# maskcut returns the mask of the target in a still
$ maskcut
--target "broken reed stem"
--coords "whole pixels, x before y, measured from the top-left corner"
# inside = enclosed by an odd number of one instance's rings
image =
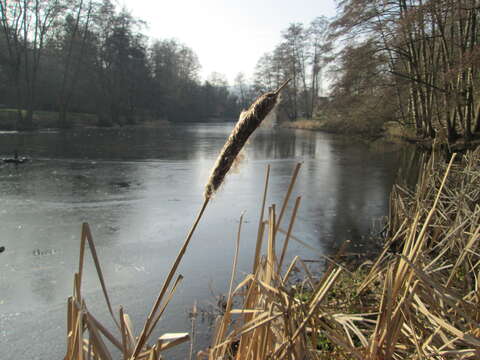
[[[267,165],[265,180],[264,192],[263,196],[261,209],[258,229],[256,246],[253,265],[253,273],[255,273],[258,265],[261,249],[262,240],[264,227],[263,220],[264,216],[266,199],[268,190],[269,177],[270,171],[270,165]]]
[[[303,163],[297,163],[288,188],[281,210],[275,230],[276,232],[280,226],[288,203],[294,186],[296,182],[297,177],[302,164]]]
[[[197,302],[195,299],[191,314],[191,337],[189,353],[189,360],[193,360],[193,356],[195,344],[196,336],[196,319],[198,314],[197,307]]]
[[[210,198],[219,188],[239,153],[252,133],[258,128],[261,123],[274,107],[276,105],[278,96],[280,92],[288,83],[291,80],[289,79],[280,86],[276,91],[267,93],[257,98],[248,110],[242,112],[236,125],[225,144],[216,162],[205,189],[204,198]]]
[[[143,346],[147,340],[148,334],[147,332],[150,328],[150,324],[155,315],[166,292],[181,261],[183,257],[191,239],[196,228],[209,202],[209,198],[206,198],[187,236],[167,277],[157,298],[144,326],[131,358],[133,360],[138,356]]]
[[[113,320],[117,328],[120,329],[120,325],[115,318],[113,310],[104,279],[96,249],[90,229],[88,223],[82,223],[82,230],[80,251],[79,268],[77,286],[77,296],[80,301],[82,299],[81,294],[81,288],[83,269],[84,265],[85,247],[86,243],[88,243],[89,247],[94,263],[101,286],[102,290],[108,309]]]
[[[295,223],[296,216],[300,203],[301,199],[300,195],[296,200],[291,218],[286,236],[284,242],[278,266],[278,271],[281,271],[281,267],[282,267],[288,245],[291,235],[294,223]],[[277,232],[279,228],[279,223],[277,226]]]
[[[237,266],[239,251],[241,235],[241,231],[242,227],[244,214],[242,214],[240,218],[236,241],[235,246],[235,250],[230,281],[226,305],[223,317],[217,336],[217,343],[224,338],[227,331],[228,324],[230,324],[231,318],[231,312],[233,297],[233,289]],[[224,355],[223,353],[225,349],[224,347],[217,350],[221,351],[221,355],[217,353],[216,349],[213,350],[213,357],[217,358]]]

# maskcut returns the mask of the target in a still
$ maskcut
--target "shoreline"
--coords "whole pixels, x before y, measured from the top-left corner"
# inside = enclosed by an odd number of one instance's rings
[[[60,126],[58,111],[34,111],[32,128],[24,128],[18,119],[18,110],[11,108],[0,108],[0,131],[4,132],[9,131],[15,131],[19,132],[24,131],[55,130],[62,131],[62,130],[92,128],[104,129],[109,128],[134,128],[138,127],[151,128],[157,128],[179,123],[184,124],[200,122],[205,123],[231,122],[233,118],[227,117],[207,117],[195,122],[190,119],[182,121],[173,121],[163,118],[150,115],[138,115],[134,117],[133,122],[129,123],[126,119],[122,117],[117,122],[107,121],[102,121],[96,113],[83,113],[71,112],[67,113],[67,121],[64,127]]]
[[[478,309],[476,269],[480,263],[480,254],[471,250],[478,242],[478,197],[479,149],[461,156],[446,158],[436,154],[422,161],[419,181],[415,187],[408,190],[400,183],[393,187],[390,198],[390,214],[382,246],[372,260],[351,266],[348,258],[342,260],[343,246],[336,257],[330,260],[326,270],[319,278],[306,268],[298,274],[303,281],[287,281],[299,258],[294,259],[284,274],[281,266],[275,267],[275,253],[273,247],[256,270],[242,281],[233,294],[229,293],[227,304],[234,304],[233,297],[240,304],[245,304],[243,308],[232,310],[227,306],[216,329],[236,328],[231,333],[221,332],[207,352],[219,352],[226,347],[233,349],[232,358],[244,358],[249,350],[249,343],[271,343],[271,353],[276,355],[292,353],[293,349],[306,358],[343,360],[352,359],[372,359],[392,357],[425,359],[446,354],[444,348],[451,345],[454,350],[448,350],[448,354],[459,355],[467,354],[469,358],[474,358],[480,336],[475,319]],[[258,322],[251,334],[251,323]],[[232,321],[232,315],[243,316]],[[428,348],[419,345],[428,344]]]
[[[342,136],[352,137],[360,142],[366,143],[371,146],[415,146],[424,151],[430,151],[439,149],[449,154],[456,152],[463,152],[477,148],[480,144],[480,138],[478,135],[468,142],[463,139],[459,139],[453,143],[443,142],[435,144],[434,140],[421,138],[409,133],[398,125],[394,126],[390,124],[386,123],[384,127],[381,131],[376,132],[356,131],[339,128],[334,128],[341,123],[327,122],[322,122],[315,120],[301,120],[284,122],[278,126],[288,129],[314,131],[335,134]]]
[[[343,131],[340,129],[334,129],[333,124],[321,123],[315,120],[299,120],[301,121],[286,122],[279,125],[282,129],[301,130],[326,133],[326,134],[330,134],[340,137],[338,138],[353,140],[359,143],[361,143],[375,150],[388,151],[394,150],[406,146],[410,146],[413,144],[398,138],[388,137],[381,133],[369,133],[365,132]]]

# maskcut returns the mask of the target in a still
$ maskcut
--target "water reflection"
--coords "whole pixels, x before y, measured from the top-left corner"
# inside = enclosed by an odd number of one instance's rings
[[[79,232],[82,221],[90,222],[114,304],[125,304],[137,327],[141,324],[202,200],[203,188],[215,159],[234,124],[190,124],[154,129],[88,129],[63,132],[0,134],[0,157],[10,155],[15,149],[33,159],[29,164],[17,167],[2,165],[0,169],[0,224],[1,228],[0,243],[8,249],[0,257],[0,328],[20,329],[36,338],[24,350],[41,358],[61,358],[64,328],[48,327],[49,323],[64,324],[64,302],[72,288],[71,277],[77,266]],[[240,272],[249,270],[256,236],[256,228],[266,164],[272,165],[268,203],[281,204],[295,164],[300,161],[303,165],[293,196],[303,196],[294,231],[296,235],[323,253],[332,253],[346,238],[356,242],[368,233],[372,218],[386,215],[388,194],[396,172],[399,155],[395,153],[379,154],[370,152],[366,146],[351,143],[326,134],[298,131],[260,129],[245,149],[246,158],[239,173],[229,175],[226,183],[211,203],[180,269],[186,278],[163,321],[164,331],[183,331],[190,328],[184,311],[195,299],[204,300],[211,296],[210,286],[223,292],[228,281],[239,214],[246,210],[239,263]],[[101,312],[103,305],[92,265],[87,263],[85,293],[88,298],[96,299],[91,306]],[[0,342],[5,358],[12,358],[16,350],[14,330],[2,334]],[[312,259],[316,254],[292,242],[289,258],[296,254]],[[45,325],[30,326],[32,322],[38,323],[38,309],[49,318]],[[54,338],[57,346],[38,348],[41,340],[48,344]],[[21,314],[12,321],[13,313]]]
[[[228,123],[213,125],[186,125],[168,126],[164,128],[140,129],[117,128],[113,129],[87,129],[62,132],[1,134],[0,154],[7,156],[16,150],[37,160],[42,159],[78,159],[101,160],[188,160],[206,159],[216,155],[219,150],[219,144],[223,143],[227,134],[232,130],[233,124]],[[250,151],[253,159],[281,159],[302,156],[316,157],[324,151],[328,150],[329,136],[316,133],[306,132],[299,136],[294,131],[278,129],[260,129],[250,141]]]

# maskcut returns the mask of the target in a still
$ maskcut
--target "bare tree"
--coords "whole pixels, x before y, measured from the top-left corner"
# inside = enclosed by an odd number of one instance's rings
[[[93,1],[89,0],[86,10],[84,6],[84,0],[79,0],[71,3],[69,11],[75,14],[75,18],[71,13],[67,15],[65,27],[65,35],[62,46],[61,53],[64,67],[58,103],[59,107],[59,127],[65,128],[71,125],[67,121],[67,113],[73,96],[74,88],[77,83],[81,62],[85,52],[85,47],[89,31],[90,22],[93,9]]]
[[[359,34],[372,39],[380,39],[377,47],[378,51],[388,54],[389,71],[402,81],[396,81],[399,112],[416,128],[417,134],[428,137],[435,137],[437,132],[445,128],[450,141],[462,135],[468,141],[473,135],[473,131],[479,130],[480,110],[478,95],[478,77],[479,57],[477,57],[479,41],[477,20],[479,11],[478,2],[474,0],[398,0],[386,2],[379,0],[345,0],[340,3],[340,14],[334,24],[338,36],[348,38],[353,34]],[[408,86],[407,94],[399,87],[403,80]],[[404,103],[405,96],[409,100]]]
[[[26,0],[9,2],[1,0],[0,4],[1,28],[6,37],[7,46],[12,77],[16,87],[19,101],[18,112],[22,127],[29,129],[33,127],[33,113],[35,104],[36,88],[41,58],[44,47],[56,26],[61,13],[65,10],[65,5],[59,0]],[[25,109],[25,113],[21,111],[21,105]]]
[[[307,31],[311,49],[311,56],[310,60],[311,68],[311,83],[310,87],[311,97],[310,107],[309,111],[310,117],[313,115],[316,104],[316,100],[322,90],[322,80],[321,75],[330,60],[329,55],[332,49],[332,44],[329,38],[329,22],[327,18],[323,17],[318,17],[312,21]]]

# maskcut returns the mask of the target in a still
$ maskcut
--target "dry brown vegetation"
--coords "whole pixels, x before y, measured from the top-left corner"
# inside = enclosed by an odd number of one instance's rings
[[[480,255],[478,248],[480,232],[480,148],[463,156],[453,156],[448,163],[434,150],[429,160],[422,163],[415,191],[399,184],[392,190],[387,238],[383,250],[374,261],[353,271],[336,259],[327,258],[329,265],[319,280],[315,278],[304,261],[296,257],[289,264],[285,264],[289,241],[301,241],[292,233],[301,197],[290,206],[290,199],[300,168],[300,163],[295,168],[278,215],[276,205],[272,204],[265,215],[270,167],[267,168],[252,271],[234,287],[242,221],[238,230],[237,248],[224,312],[217,318],[211,346],[198,354],[197,359],[368,359],[478,359],[480,355],[480,296],[479,281]],[[243,144],[272,108],[278,91],[270,95],[275,99],[260,97],[241,118],[221,153],[206,189],[204,202],[177,256],[139,335],[133,333],[130,320],[121,307],[117,318],[111,304],[89,227],[84,223],[81,240],[79,270],[75,275],[73,295],[68,301],[66,360],[91,359],[112,359],[111,347],[116,347],[124,359],[161,359],[164,350],[190,339],[188,333],[164,334],[151,347],[148,342],[182,278],[176,272],[196,228],[211,197],[223,180]],[[115,334],[104,326],[90,313],[82,296],[81,288],[85,251],[87,242],[93,259],[107,306],[116,327]],[[304,280],[299,283],[291,277],[300,270],[304,272]]]
[[[352,136],[356,136],[360,139],[378,138],[382,132],[382,127],[375,125],[373,126],[367,122],[358,122],[354,123],[345,121],[341,118],[336,118],[334,116],[321,120],[300,119],[293,121],[285,121],[281,123],[281,126],[285,128],[319,131],[336,134]]]
[[[175,259],[139,335],[135,337],[128,315],[120,308],[118,321],[114,314],[93,240],[88,224],[83,224],[81,239],[79,262],[79,270],[74,276],[73,296],[68,299],[67,330],[67,347],[66,360],[99,359],[105,360],[112,359],[110,348],[105,344],[105,339],[118,349],[124,359],[162,359],[160,352],[189,340],[189,333],[167,333],[160,337],[153,346],[148,345],[148,341],[183,277],[178,275],[172,285],[175,275],[197,227],[210,200],[221,185],[239,153],[251,135],[275,106],[281,90],[288,84],[288,80],[275,91],[264,94],[254,101],[248,110],[244,111],[219,155],[205,190],[203,204]],[[81,289],[86,243],[88,243],[108,309],[119,335],[114,334],[98,321],[88,309],[82,295]]]
[[[478,251],[480,232],[480,149],[463,156],[453,157],[448,163],[436,153],[423,163],[415,191],[397,184],[391,193],[390,219],[384,248],[375,260],[353,270],[337,258],[328,260],[329,265],[319,280],[314,277],[305,262],[296,256],[290,264],[285,263],[289,241],[300,241],[294,234],[295,219],[301,200],[300,196],[289,206],[291,195],[300,167],[296,166],[279,212],[273,203],[265,212],[269,178],[268,166],[251,273],[235,285],[236,268],[242,223],[241,219],[238,231],[237,246],[224,313],[217,318],[211,346],[198,354],[198,359],[457,359],[478,359],[480,355],[480,299],[479,278],[480,255]],[[129,318],[120,308],[119,321],[115,320],[88,226],[84,224],[79,271],[75,276],[74,296],[68,301],[68,346],[67,359],[112,359],[104,340],[108,340],[122,352],[124,359],[160,359],[163,350],[189,339],[188,333],[166,334],[152,346],[146,345],[146,340],[164,311],[180,280],[181,275],[169,291],[156,315],[148,318],[143,342],[132,333]],[[109,309],[120,332],[118,338],[103,327],[89,312],[81,296],[82,267],[86,241],[90,247]],[[292,279],[299,271],[303,271],[303,282]]]
[[[260,222],[259,234],[268,229],[267,254],[260,259],[255,255],[255,269],[229,295],[225,314],[219,320],[209,359],[402,359],[478,359],[480,355],[480,309],[479,274],[480,256],[478,252],[480,205],[480,160],[478,150],[457,160],[453,158],[448,165],[435,154],[423,166],[415,192],[397,185],[391,194],[390,234],[381,253],[368,270],[364,266],[352,273],[334,260],[319,282],[314,281],[307,270],[301,286],[287,283],[292,270],[301,263],[297,257],[284,272],[281,266],[283,257],[275,254],[275,243],[280,241],[281,230],[274,206],[270,207],[268,220]],[[282,247],[288,244],[291,233],[290,225]],[[290,223],[293,223],[298,204],[296,203]],[[240,304],[236,309],[231,308],[232,303]]]
[[[82,229],[79,263],[79,270],[74,276],[73,296],[68,299],[67,308],[67,348],[65,360],[101,359],[106,360],[113,359],[112,352],[112,347],[121,354],[123,359],[129,359],[142,339],[135,336],[130,318],[120,306],[117,318],[114,313],[93,240],[88,224],[84,223]],[[87,242],[97,272],[108,310],[114,322],[116,331],[114,332],[97,320],[89,310],[83,297],[81,289],[86,246]],[[158,338],[154,346],[145,345],[145,340],[140,347],[135,359],[160,359],[160,352],[189,340],[189,333],[167,333]],[[146,333],[150,335],[171,299],[183,276],[179,275],[174,285],[170,290],[160,310],[148,318],[145,325]]]

